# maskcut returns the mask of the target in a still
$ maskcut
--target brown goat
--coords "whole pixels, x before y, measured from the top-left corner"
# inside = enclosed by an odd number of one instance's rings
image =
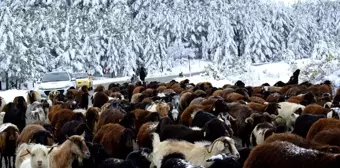
[[[181,124],[188,126],[190,126],[192,122],[195,112],[200,111],[204,111],[204,106],[200,104],[195,104],[191,105],[184,110],[180,117],[180,120]]]
[[[100,108],[106,103],[109,101],[109,97],[103,92],[96,92],[95,96],[94,94],[93,103],[93,107],[96,107]]]
[[[280,100],[281,100],[283,96],[279,93],[273,93],[269,95],[268,96],[266,99],[267,102],[276,103],[280,102]]]
[[[88,159],[91,155],[84,138],[85,134],[84,134],[80,136],[78,135],[74,135],[70,137],[67,137],[67,140],[59,146],[57,148],[53,148],[52,152],[49,155],[49,162],[50,168],[59,168],[63,167],[66,168],[70,168],[72,167],[72,163],[76,158],[81,163],[83,159],[84,158]]]
[[[56,130],[55,133],[55,137],[59,137],[61,133],[61,129],[65,123],[73,119],[80,120],[81,120],[86,123],[85,118],[82,113],[76,113],[69,109],[64,109],[57,112],[52,119],[51,124]]]
[[[227,95],[226,94],[225,100],[228,102],[235,102],[241,100],[245,100],[246,102],[246,97],[243,95],[238,93],[232,92],[234,93],[231,93]]]
[[[247,106],[251,108],[253,110],[259,112],[268,112],[269,114],[273,114],[278,115],[278,110],[280,107],[281,106],[277,103],[268,103],[266,104],[252,103],[253,102],[247,104]]]
[[[110,108],[102,112],[100,116],[99,115],[99,120],[97,125],[96,130],[98,130],[104,125],[110,123],[118,123],[123,119],[125,114],[117,109],[114,109]]]
[[[167,89],[166,86],[159,86],[156,90],[160,93]]]
[[[141,93],[145,90],[146,90],[144,86],[138,86],[136,87],[135,87],[133,91],[133,95],[137,93]]]
[[[198,96],[192,93],[188,92],[187,92],[183,94],[182,94],[180,98],[180,109],[183,111],[184,110],[190,105],[191,101],[198,97]]]
[[[265,102],[267,101],[263,99],[263,98],[255,96],[251,96],[250,98],[249,96],[249,101],[256,103],[263,104],[267,103]]]
[[[317,143],[307,140],[303,138],[298,135],[289,133],[277,133],[279,134],[274,134],[268,137],[264,142],[265,143],[271,143],[277,141],[286,141],[303,148],[310,149],[318,150],[323,152],[336,153],[340,153],[340,147],[336,146],[325,145],[323,144]]]
[[[89,127],[91,131],[92,132],[96,132],[95,126],[97,124],[95,123],[99,121],[99,117],[100,109],[96,107],[89,107],[87,111],[85,116],[86,122]]]
[[[137,135],[137,143],[140,148],[147,148],[152,149],[152,133],[156,131],[157,127],[159,122],[146,122],[148,123],[144,123],[140,128]]]
[[[320,119],[314,123],[313,124],[310,128],[306,137],[307,140],[311,140],[313,139],[315,135],[324,130],[332,129],[340,127],[340,120],[332,118],[322,118]]]
[[[303,167],[314,168],[319,168],[324,167],[331,168],[340,167],[340,154],[332,154],[320,152],[316,150],[307,149],[299,147],[289,142],[278,141],[273,143],[263,144],[257,146],[251,151],[249,156],[244,164],[243,168],[299,168]],[[266,158],[264,159],[258,159],[260,158]]]
[[[328,145],[332,145],[340,147],[340,129],[338,128],[333,128],[335,129],[330,129],[324,130],[316,134],[312,140],[313,142]]]
[[[332,110],[328,108],[325,108],[317,104],[309,104],[311,105],[307,105],[302,112],[302,114],[307,114],[322,115],[328,115],[326,114]]]
[[[18,147],[21,143],[31,143],[30,141],[33,137],[34,134],[39,131],[47,131],[42,125],[36,124],[29,124],[24,128],[18,137],[16,143]],[[54,141],[51,137],[53,136],[49,137],[48,136],[47,143],[49,144],[43,144],[45,145],[52,146],[54,142]]]
[[[95,134],[96,140],[100,140],[100,142],[104,147],[108,154],[115,158],[124,159],[129,153],[133,151],[134,146],[135,142],[135,136],[132,130],[124,127],[118,124],[113,124],[109,123],[111,124],[107,124],[102,127],[105,131],[104,134],[100,129],[96,135]],[[102,137],[98,136],[102,135]]]
[[[105,89],[106,88],[102,85],[97,85],[97,86],[94,91],[95,92],[103,92]]]
[[[140,129],[143,124],[147,122],[154,122],[159,120],[160,118],[159,113],[152,112],[145,110],[139,109],[134,110],[133,112],[135,116],[135,127],[137,132],[139,132]]]

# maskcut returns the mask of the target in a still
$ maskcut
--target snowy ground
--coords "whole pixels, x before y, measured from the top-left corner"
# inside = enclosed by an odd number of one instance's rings
[[[197,75],[192,77],[186,76],[182,78],[175,78],[177,81],[185,79],[189,79],[191,82],[196,83],[207,81],[211,82],[215,87],[221,87],[226,84],[234,84],[237,80],[242,79],[247,79],[243,81],[247,84],[245,85],[250,85],[254,86],[259,85],[266,82],[272,85],[280,80],[284,82],[287,82],[292,74],[296,69],[291,69],[291,66],[289,64],[282,62],[276,62],[278,63],[273,63],[261,65],[255,65],[251,67],[251,72],[241,75],[237,76],[229,76],[228,79],[218,81],[206,76]],[[19,96],[24,96],[26,99],[27,90],[17,90],[13,89],[15,90],[0,91],[0,96],[4,98],[7,103],[13,101],[14,97]],[[94,85],[111,83],[112,82],[116,82],[128,80],[131,78],[129,77],[123,77],[119,78],[97,78],[94,81]],[[156,73],[149,76],[156,77],[157,75],[162,76],[170,76],[174,74],[176,75],[180,73],[178,72],[188,73],[187,67],[177,67],[170,73]],[[208,63],[208,62],[201,61],[199,64],[198,61],[192,66],[192,72],[203,72],[204,68]],[[297,60],[296,63],[297,63],[295,68],[302,68],[311,60],[305,59],[303,60]]]
[[[189,68],[189,63],[187,62],[186,62],[182,64],[178,63],[175,63],[175,64],[171,71],[163,72],[149,72],[147,76],[148,77],[158,77],[169,76],[178,75],[182,72],[183,74],[187,74],[190,73]],[[211,63],[210,61],[194,60],[190,60],[190,64],[191,73],[200,72],[204,71],[205,67],[210,63]]]
[[[276,62],[278,63],[274,63],[259,65],[255,65],[251,67],[251,72],[248,72],[241,75],[235,76],[230,76],[226,79],[222,80],[216,80],[211,77],[208,76],[198,75],[190,77],[186,76],[182,78],[175,78],[175,80],[180,81],[180,80],[189,79],[191,83],[196,83],[208,81],[212,83],[213,85],[217,87],[221,87],[226,84],[234,84],[236,81],[241,79],[246,85],[257,86],[267,82],[271,85],[275,84],[276,82],[280,80],[284,82],[287,82],[292,74],[296,69],[291,69],[291,67],[288,63],[280,62]],[[296,63],[297,63],[296,68],[302,68],[311,60],[305,59],[301,59],[303,60],[297,60]]]
[[[93,82],[94,85],[109,83],[123,81],[128,80],[132,77],[128,77],[112,78],[108,78],[102,77],[104,78],[98,78],[95,80]]]

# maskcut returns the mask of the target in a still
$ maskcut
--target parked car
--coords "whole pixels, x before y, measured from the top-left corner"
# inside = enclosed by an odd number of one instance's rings
[[[88,90],[92,90],[93,88],[93,80],[92,76],[90,76],[86,73],[76,73],[72,74],[73,76],[76,80],[76,88],[83,87],[81,86],[86,86],[90,89]]]
[[[38,83],[37,88],[37,90],[41,96],[41,97],[46,98],[52,90],[57,90],[61,93],[65,95],[68,89],[72,87],[76,88],[75,78],[73,78],[71,74],[67,72],[61,71],[63,72],[54,72],[46,73],[41,79]]]

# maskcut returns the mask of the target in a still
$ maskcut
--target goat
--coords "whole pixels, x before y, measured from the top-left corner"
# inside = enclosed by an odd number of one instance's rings
[[[150,165],[154,165],[158,168],[160,168],[161,164],[161,160],[166,154],[170,153],[179,152],[184,154],[188,161],[196,165],[200,165],[206,167],[210,166],[212,164],[204,161],[212,156],[222,153],[230,153],[239,157],[239,154],[235,146],[234,140],[228,137],[221,137],[217,139],[213,142],[211,144],[206,142],[198,142],[194,144],[185,141],[167,140],[161,142],[158,134],[153,132],[153,151],[150,156],[152,161]]]
[[[325,153],[315,150],[302,148],[291,143],[287,142],[277,141],[272,143],[259,145],[252,150],[248,158],[245,163],[243,168],[288,168],[286,167],[293,168],[299,168],[303,167],[314,168],[326,167],[333,168],[340,166],[340,154],[333,154]],[[258,159],[260,158],[266,158],[264,159]]]
[[[16,152],[16,154],[15,167],[20,168],[49,168],[49,158],[48,156],[51,151],[52,151],[53,147],[49,150],[46,146],[39,144],[33,144],[21,143]]]
[[[84,133],[80,136],[78,135],[74,135],[70,137],[67,137],[67,140],[59,146],[53,149],[50,154],[50,158],[49,162],[50,168],[61,168],[59,167],[68,168],[72,168],[72,162],[76,159],[78,159],[79,163],[82,163],[83,158],[89,158],[91,155],[87,146],[84,139],[85,134]]]

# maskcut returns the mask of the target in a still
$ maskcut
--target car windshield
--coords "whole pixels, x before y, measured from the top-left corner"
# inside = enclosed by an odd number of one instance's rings
[[[42,79],[42,82],[49,82],[64,81],[69,81],[70,79],[68,74],[66,73],[47,73],[49,74],[45,74]]]
[[[72,76],[77,79],[88,78],[88,75],[85,73],[75,73],[77,74],[73,74]]]

